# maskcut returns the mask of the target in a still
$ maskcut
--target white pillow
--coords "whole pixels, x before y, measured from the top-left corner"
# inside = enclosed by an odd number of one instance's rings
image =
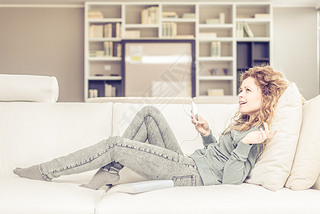
[[[16,75],[0,74],[0,101],[22,101],[45,102],[56,102],[58,99],[59,89],[57,79],[54,77],[43,76],[29,75]]]
[[[251,172],[246,182],[261,185],[269,190],[276,191],[283,187],[289,175],[293,161],[299,134],[302,118],[302,104],[300,94],[295,84],[291,83],[284,93],[283,93],[278,102],[272,124],[272,130],[277,130],[277,132],[273,139],[267,144],[265,149],[258,160],[255,166]]]
[[[307,189],[313,186],[319,175],[320,171],[320,142],[319,144],[320,134],[319,130],[320,124],[320,95],[306,102],[303,108],[303,120],[300,135],[299,141],[291,173],[287,182],[285,186],[294,190],[302,190]]]

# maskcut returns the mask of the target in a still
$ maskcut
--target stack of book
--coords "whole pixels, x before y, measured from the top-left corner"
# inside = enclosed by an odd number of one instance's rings
[[[112,23],[101,25],[103,24],[94,24],[90,25],[89,30],[89,37],[92,38],[112,38],[114,35],[116,38],[120,38],[121,36],[121,23],[115,23],[115,30]],[[115,32],[112,31],[116,30],[115,31]]]
[[[143,9],[141,12],[141,23],[144,24],[157,24],[158,22],[158,7],[150,7],[146,9]]]
[[[89,89],[88,93],[89,91],[88,96],[90,98],[94,98],[98,97],[98,90],[96,89]]]
[[[125,33],[125,38],[130,39],[136,39],[140,38],[140,31],[138,30],[126,30]]]
[[[178,18],[178,14],[175,12],[162,12],[162,18]]]
[[[175,37],[177,36],[177,23],[169,22],[167,23],[162,23],[162,36],[166,38]]]
[[[199,39],[213,39],[217,38],[217,34],[212,32],[213,33],[207,32],[200,32],[199,35]]]
[[[237,22],[236,27],[236,35],[238,38],[249,37],[254,37],[253,31],[251,29],[248,23],[246,22]]]
[[[219,18],[214,18],[206,19],[206,24],[225,24],[225,13],[219,13]]]
[[[212,41],[211,44],[211,57],[220,57],[221,55],[221,42],[219,41]]]
[[[101,11],[89,11],[88,14],[88,18],[91,19],[100,19],[104,18],[103,13],[102,15]]]
[[[116,95],[116,87],[106,83],[105,86],[105,97],[115,97]]]
[[[93,50],[89,52],[89,57],[104,57],[105,55],[105,51],[101,50]]]

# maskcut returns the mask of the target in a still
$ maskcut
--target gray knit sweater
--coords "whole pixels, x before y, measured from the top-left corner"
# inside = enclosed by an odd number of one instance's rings
[[[203,142],[205,148],[196,150],[190,157],[193,158],[197,166],[204,185],[223,184],[240,184],[246,179],[256,162],[262,148],[262,144],[248,145],[242,142],[242,139],[250,132],[258,129],[254,127],[249,130],[244,132],[241,132],[234,130],[226,134],[220,136],[219,143],[211,133],[206,136],[202,136]]]

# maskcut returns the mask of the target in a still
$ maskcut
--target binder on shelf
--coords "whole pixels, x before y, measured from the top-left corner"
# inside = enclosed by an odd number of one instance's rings
[[[116,23],[116,38],[121,38],[121,23],[117,22],[119,23]]]
[[[221,55],[221,42],[219,41],[212,41],[211,44],[211,57],[220,57]]]
[[[121,43],[117,43],[117,55],[115,56],[120,57],[122,56],[122,47]]]
[[[111,41],[107,41],[105,42],[104,43],[104,56],[109,57],[113,57],[113,42]]]
[[[104,38],[111,38],[112,36],[112,25],[113,24],[109,23],[107,24],[106,24],[103,26],[104,30]]]
[[[168,38],[176,37],[177,35],[177,23],[167,22],[163,23],[162,24],[162,36]]]

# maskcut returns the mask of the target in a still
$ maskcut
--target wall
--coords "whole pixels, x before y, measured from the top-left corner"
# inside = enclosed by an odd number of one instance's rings
[[[59,101],[83,101],[83,84],[84,58],[83,51],[84,47],[83,8],[0,8],[0,73],[51,75],[56,76],[59,82],[60,90]],[[307,99],[311,98],[319,94],[318,78],[317,74],[316,41],[317,37],[316,26],[316,12],[315,8],[300,8],[296,7],[288,8],[279,7],[274,9],[274,35],[273,66],[279,70],[283,71],[289,80],[296,82],[302,93]]]
[[[319,77],[317,74],[317,12],[315,8],[302,7],[302,8],[293,7],[289,8],[280,8],[282,7],[273,9],[274,17],[274,38],[273,61],[273,66],[277,69],[283,71],[288,79],[295,82],[303,95],[307,100],[319,94]]]
[[[60,92],[58,101],[83,101],[84,79],[83,70],[84,72],[84,40],[83,35],[84,29],[83,25],[84,15],[84,8],[0,8],[0,73],[17,74],[27,74],[56,76],[58,80]]]

